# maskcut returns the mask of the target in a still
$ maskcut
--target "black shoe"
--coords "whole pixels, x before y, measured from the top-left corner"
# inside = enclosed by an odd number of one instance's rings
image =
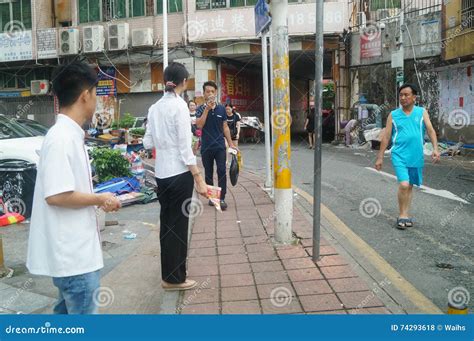
[[[208,205],[212,207],[214,207],[214,203],[210,200],[209,199]]]
[[[221,199],[220,204],[222,211],[225,211],[228,207],[228,206],[224,200],[222,200]]]

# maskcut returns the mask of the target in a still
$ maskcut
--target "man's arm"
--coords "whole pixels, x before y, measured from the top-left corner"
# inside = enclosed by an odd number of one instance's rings
[[[198,129],[203,129],[204,126],[207,120],[208,114],[210,109],[211,109],[207,104],[204,109],[198,108],[197,112],[196,113],[196,125]],[[202,114],[201,112],[202,109]]]
[[[84,193],[74,191],[70,191],[51,196],[45,199],[48,205],[66,208],[77,209],[92,206],[98,206],[103,209],[107,212],[116,210],[120,208],[120,201],[111,193],[94,194]]]
[[[423,114],[423,118],[427,131],[429,137],[431,141],[433,146],[433,150],[432,157],[433,162],[436,162],[440,160],[440,153],[438,147],[438,143],[436,133],[434,129],[430,120],[428,112],[425,110]]]
[[[387,148],[392,135],[392,116],[393,115],[389,114],[386,125],[385,132],[382,137],[380,148],[377,158],[376,162],[375,167],[377,170],[381,170],[382,168],[383,163],[384,153]]]

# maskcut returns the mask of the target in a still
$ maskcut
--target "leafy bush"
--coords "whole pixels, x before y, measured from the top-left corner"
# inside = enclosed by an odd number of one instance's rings
[[[132,128],[134,129],[130,129],[130,131],[129,131],[131,135],[143,137],[145,134],[145,128]]]
[[[92,150],[93,166],[94,166],[100,182],[104,182],[117,177],[127,177],[131,176],[129,168],[129,161],[122,156],[120,150],[113,150],[109,148],[95,148]]]
[[[123,117],[117,121],[113,121],[110,128],[113,130],[116,130],[120,128],[123,129],[127,129],[131,128],[134,125],[136,118],[129,113],[125,113]]]

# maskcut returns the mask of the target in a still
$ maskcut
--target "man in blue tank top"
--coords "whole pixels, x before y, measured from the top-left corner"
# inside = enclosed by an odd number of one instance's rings
[[[423,147],[425,131],[426,130],[434,148],[432,155],[433,162],[439,161],[440,155],[437,145],[437,140],[436,133],[432,125],[427,112],[424,108],[415,105],[417,95],[417,91],[415,86],[411,84],[403,84],[399,90],[399,96],[401,107],[391,112],[388,117],[386,126],[385,133],[382,139],[380,149],[375,166],[378,171],[382,169],[384,153],[391,139],[393,145],[391,150],[392,162],[399,184],[398,196],[399,208],[399,217],[397,220],[397,228],[402,229],[413,226],[413,220],[409,216],[409,211],[412,198],[413,185],[421,186],[424,161]]]

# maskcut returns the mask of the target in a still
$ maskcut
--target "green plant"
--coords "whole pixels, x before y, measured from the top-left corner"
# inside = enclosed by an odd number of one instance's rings
[[[145,128],[133,128],[132,130],[131,128],[129,132],[131,135],[143,137],[145,134]]]
[[[110,129],[115,130],[119,129],[119,121],[113,121],[110,127]]]
[[[117,177],[125,177],[132,176],[129,169],[130,165],[128,160],[124,158],[119,150],[113,150],[109,148],[103,148],[97,147],[92,150],[92,156],[93,160],[92,165],[94,166],[100,182],[104,182]]]
[[[134,125],[135,121],[135,117],[134,117],[129,113],[125,113],[121,120],[120,121],[120,128],[126,129],[130,128]]]

